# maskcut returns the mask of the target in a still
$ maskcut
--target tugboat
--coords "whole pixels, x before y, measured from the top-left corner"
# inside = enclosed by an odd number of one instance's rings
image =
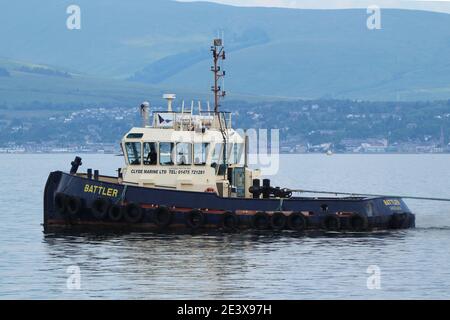
[[[215,39],[211,47],[214,63],[211,69],[214,74],[214,110],[188,110],[174,111],[172,105],[176,95],[167,93],[163,96],[168,102],[167,111],[155,111],[150,125],[150,103],[144,102],[140,107],[143,123],[142,127],[135,127],[125,134],[120,143],[126,165],[119,169],[116,177],[100,175],[98,170],[87,169],[86,173],[77,172],[83,161],[77,156],[73,162],[69,173],[57,171],[50,173],[44,190],[44,232],[52,232],[63,229],[74,230],[85,229],[94,230],[115,229],[159,231],[178,230],[198,231],[216,229],[226,231],[237,231],[247,229],[304,232],[310,230],[366,232],[372,230],[410,228],[415,227],[415,217],[401,198],[378,196],[312,197],[293,197],[293,190],[271,186],[269,179],[261,179],[259,170],[250,168],[248,162],[248,137],[237,132],[231,127],[231,113],[219,111],[219,99],[226,96],[218,82],[226,73],[221,70],[220,61],[226,58],[221,39]]]

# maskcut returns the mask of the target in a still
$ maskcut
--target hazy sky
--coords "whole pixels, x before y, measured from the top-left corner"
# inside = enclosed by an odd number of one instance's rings
[[[382,8],[394,8],[417,9],[450,13],[450,0],[437,0],[439,1],[423,0],[419,1],[415,0],[406,1],[402,0],[178,0],[181,1],[203,1],[214,2],[231,5],[242,6],[259,6],[274,7],[297,8],[320,9],[333,9],[356,8],[364,8],[370,5],[378,5]]]

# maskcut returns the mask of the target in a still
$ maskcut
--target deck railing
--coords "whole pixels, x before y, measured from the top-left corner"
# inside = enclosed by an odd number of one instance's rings
[[[153,114],[153,127],[162,128],[171,128],[179,130],[192,130],[200,126],[205,128],[230,129],[232,124],[232,116],[231,112],[223,112],[223,111],[216,113],[213,111],[201,111],[196,114],[189,112],[159,111],[155,111]]]

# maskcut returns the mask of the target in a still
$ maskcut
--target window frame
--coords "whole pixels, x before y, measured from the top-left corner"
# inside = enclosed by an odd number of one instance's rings
[[[191,142],[177,142],[175,145],[175,164],[181,166],[191,166],[193,163],[193,143]],[[183,164],[178,162],[178,155],[179,157],[178,150],[178,145],[180,145],[181,144],[185,144],[189,145],[188,150],[188,158],[187,156],[188,163]]]
[[[139,166],[143,164],[142,153],[142,142],[140,141],[125,141],[124,150],[125,148],[126,157],[128,165],[137,166]],[[138,153],[139,151],[139,158],[138,156],[139,162],[140,163],[132,163],[130,160],[129,153],[127,148],[127,144],[139,144],[139,148]]]
[[[213,148],[211,148],[211,153],[210,164],[216,163],[217,165],[218,166],[223,163],[223,150],[224,146],[223,142],[217,142],[216,144],[215,142]],[[219,152],[219,153],[217,157],[217,162],[214,161],[218,145],[219,147],[220,145]]]
[[[193,164],[196,166],[206,166],[208,162],[208,156],[211,144],[208,142],[198,142],[196,143],[192,143],[192,147],[193,149],[192,153],[193,159]],[[205,160],[199,163],[196,163],[195,158],[196,154],[195,151],[196,147],[195,149],[196,144],[201,146],[201,154],[204,159]],[[204,150],[203,148],[204,144],[206,146]]]
[[[175,147],[176,147],[174,142],[159,142],[158,145],[158,164],[161,166],[173,166],[175,163],[174,155]],[[161,154],[162,156],[161,150],[161,146],[165,144],[168,144],[172,146],[172,147],[170,151],[170,157],[171,163],[162,163],[161,160]]]
[[[142,164],[145,166],[157,166],[159,163],[159,143],[155,141],[144,141],[142,144]],[[144,153],[145,148],[145,144],[154,144],[155,146],[156,158],[156,162],[153,164],[149,163],[147,164],[146,165],[145,160],[147,157]]]
[[[240,165],[244,165],[245,159],[245,143],[241,143],[237,142],[233,144],[233,146],[232,151],[234,159],[234,163],[232,164]]]

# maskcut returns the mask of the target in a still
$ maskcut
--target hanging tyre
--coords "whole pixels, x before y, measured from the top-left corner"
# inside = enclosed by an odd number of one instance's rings
[[[404,227],[406,220],[406,214],[402,213],[394,213],[391,217],[389,224],[390,228],[395,229],[400,229]]]
[[[137,223],[141,221],[144,215],[144,209],[138,205],[134,203],[130,203],[129,205],[128,203],[124,210],[124,216],[125,220],[129,223]]]
[[[54,202],[54,206],[56,211],[60,214],[65,214],[66,212],[66,195],[62,193],[58,193],[55,195]]]
[[[222,213],[220,225],[222,229],[224,229],[226,231],[233,231],[237,229],[239,224],[239,218],[236,214],[229,211],[228,211],[223,214]]]
[[[196,209],[191,211],[186,214],[185,219],[186,225],[192,229],[198,229],[204,225],[206,221],[206,214],[201,211]]]
[[[74,196],[67,196],[65,200],[66,202],[66,209],[68,213],[72,216],[78,216],[81,212],[83,208],[83,203],[82,199],[79,198]]]
[[[414,215],[410,213],[406,213],[407,217],[407,223],[406,228],[414,228],[415,226],[415,217]]]
[[[328,231],[336,231],[340,230],[340,221],[338,216],[334,214],[330,214],[326,215],[323,221],[323,228]]]
[[[287,221],[287,217],[281,212],[276,212],[271,216],[270,221],[270,226],[275,230],[282,230],[285,228]]]
[[[289,229],[297,231],[302,231],[306,229],[307,227],[307,217],[305,217],[302,213],[298,212],[295,212],[288,216],[288,218],[287,222]]]
[[[115,204],[114,204],[110,206],[108,210],[108,219],[114,222],[118,222],[122,220],[124,215],[124,209],[122,206]]]
[[[163,228],[167,227],[171,224],[173,217],[173,213],[165,206],[161,206],[157,208],[156,208],[153,213],[153,219],[155,223],[158,227]]]
[[[368,226],[368,220],[367,216],[363,215],[359,213],[354,213],[350,218],[350,224],[351,230],[359,232],[367,230]]]
[[[265,212],[257,212],[252,218],[252,224],[255,229],[261,230],[268,229],[268,228],[270,224],[270,216]]]
[[[108,211],[110,206],[110,202],[107,200],[103,198],[99,198],[93,201],[91,209],[93,215],[95,219],[101,220],[105,219],[108,214]]]

